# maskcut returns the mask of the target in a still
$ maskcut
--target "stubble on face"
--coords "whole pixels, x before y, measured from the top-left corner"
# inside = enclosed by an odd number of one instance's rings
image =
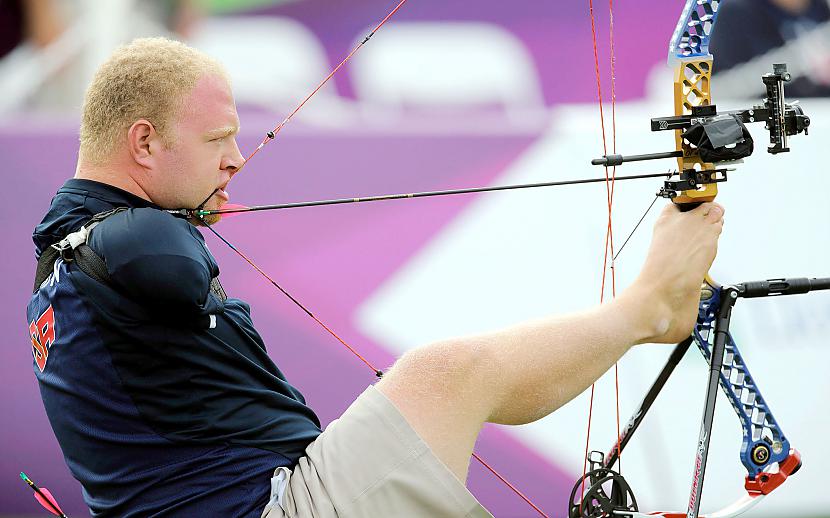
[[[195,226],[208,226],[213,225],[221,220],[221,214],[209,214],[204,216],[194,217],[188,218],[188,222]]]

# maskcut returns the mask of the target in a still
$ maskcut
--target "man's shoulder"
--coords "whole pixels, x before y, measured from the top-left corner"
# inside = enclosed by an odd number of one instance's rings
[[[195,240],[201,243],[201,234],[189,223],[185,219],[175,216],[167,211],[154,208],[128,208],[109,216],[100,223],[93,233],[112,241],[128,244],[163,244],[171,242],[182,242],[189,243]]]
[[[107,272],[117,287],[139,300],[152,300],[160,307],[166,304],[177,307],[177,311],[183,311],[216,313],[218,305],[211,302],[210,309],[206,306],[212,278],[217,277],[220,271],[215,260],[207,249],[201,233],[186,220],[156,208],[130,208],[109,216],[90,232],[88,245],[106,264]]]
[[[189,259],[207,266],[213,262],[205,247],[203,237],[197,229],[184,219],[166,211],[153,208],[129,208],[105,218],[90,234],[89,244],[94,251],[103,257],[109,266],[113,267],[120,263],[142,258],[146,258],[170,256]]]

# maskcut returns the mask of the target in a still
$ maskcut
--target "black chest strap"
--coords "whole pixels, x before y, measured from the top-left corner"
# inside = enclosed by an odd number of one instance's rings
[[[60,241],[50,246],[43,252],[38,260],[33,290],[35,293],[54,270],[58,257],[67,262],[75,262],[82,271],[94,279],[105,284],[111,284],[105,261],[93,251],[87,244],[91,230],[107,217],[128,209],[120,207],[96,214],[78,230],[69,234]]]

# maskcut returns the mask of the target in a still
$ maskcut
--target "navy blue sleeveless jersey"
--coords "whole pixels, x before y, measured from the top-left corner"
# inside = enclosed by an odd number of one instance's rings
[[[106,184],[72,178],[59,190],[33,236],[37,253],[79,228],[93,215],[116,207],[130,207],[104,220],[92,232],[89,245],[105,262],[112,282],[102,283],[86,275],[74,264],[58,259],[52,273],[33,296],[26,310],[36,374],[46,412],[73,476],[82,483],[85,500],[94,516],[197,516],[258,517],[269,498],[270,478],[276,466],[293,466],[320,432],[319,419],[269,358],[262,339],[253,326],[248,304],[236,299],[221,300],[210,291],[210,282],[220,271],[197,228],[142,199]]]

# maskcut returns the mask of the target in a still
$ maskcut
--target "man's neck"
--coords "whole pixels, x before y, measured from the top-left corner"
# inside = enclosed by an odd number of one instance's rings
[[[90,180],[107,184],[135,195],[148,201],[152,201],[148,195],[134,179],[130,174],[125,173],[126,169],[115,163],[104,165],[95,165],[79,160],[76,169],[74,178]]]

